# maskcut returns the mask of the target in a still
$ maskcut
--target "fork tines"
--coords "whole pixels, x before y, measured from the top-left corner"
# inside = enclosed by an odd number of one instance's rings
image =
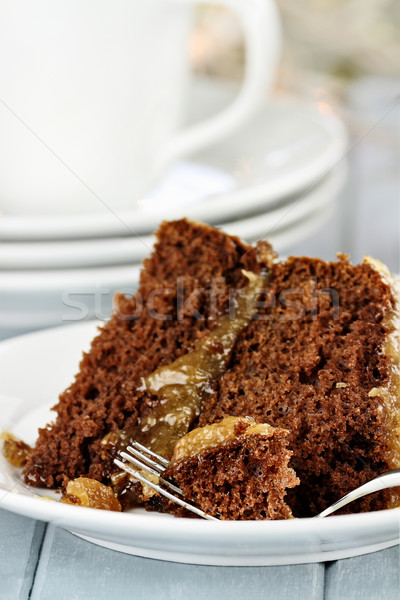
[[[169,492],[158,484],[162,484],[180,496],[182,496],[182,490],[161,475],[169,464],[168,460],[137,442],[132,442],[132,444],[126,448],[126,451],[120,451],[119,456],[125,460],[115,459],[113,463],[130,475],[172,501],[203,518],[210,520],[219,520],[203,511],[181,498]],[[151,474],[156,476],[159,483],[155,483],[145,476]],[[135,466],[136,469],[127,464],[127,462]]]
[[[137,442],[132,442],[132,445],[127,448],[134,456],[136,456],[151,467],[155,468],[158,472],[163,472],[168,465],[170,461],[152,451],[148,448]],[[150,456],[156,459],[156,461],[152,460]]]

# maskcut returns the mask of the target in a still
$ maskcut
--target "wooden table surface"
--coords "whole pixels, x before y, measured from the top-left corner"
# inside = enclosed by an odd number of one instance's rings
[[[266,567],[217,567],[180,564],[137,557],[112,551],[83,540],[60,528],[0,510],[0,600],[87,600],[124,599],[147,600],[151,599],[186,600],[193,598],[200,600],[368,600],[400,600],[400,550],[398,546],[367,555],[325,563]]]

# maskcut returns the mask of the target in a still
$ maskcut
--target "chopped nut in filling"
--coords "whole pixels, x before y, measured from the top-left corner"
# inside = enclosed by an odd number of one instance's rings
[[[60,501],[62,503],[113,511],[121,511],[121,506],[114,494],[112,488],[101,483],[96,480],[84,477],[80,477],[68,483],[65,496]]]
[[[27,460],[28,456],[32,450],[30,446],[21,440],[17,439],[12,433],[4,431],[0,437],[3,441],[3,454],[6,459],[11,465],[15,467],[20,468],[24,466]]]

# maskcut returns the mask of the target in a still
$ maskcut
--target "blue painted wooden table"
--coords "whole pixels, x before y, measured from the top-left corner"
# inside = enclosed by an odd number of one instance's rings
[[[400,546],[367,555],[328,563],[266,567],[216,567],[179,564],[136,557],[112,551],[87,542],[60,528],[0,510],[0,600],[55,600],[127,599],[144,600],[154,599],[173,600],[186,600],[193,598],[200,600],[343,600],[400,600]]]

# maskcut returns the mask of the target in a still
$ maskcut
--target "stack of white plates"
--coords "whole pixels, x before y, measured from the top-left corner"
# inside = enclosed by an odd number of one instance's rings
[[[140,204],[127,211],[82,215],[28,217],[0,215],[0,338],[16,333],[88,318],[106,318],[110,312],[113,294],[117,289],[130,294],[136,287],[140,261],[151,252],[154,240],[152,233],[163,219],[172,219],[186,216],[222,227],[227,233],[237,235],[246,240],[268,239],[279,252],[306,237],[328,219],[345,177],[345,166],[341,164],[346,142],[346,135],[341,121],[323,105],[306,106],[293,102],[280,100],[269,103],[256,118],[227,142],[174,167],[159,186]],[[191,104],[197,111],[196,118],[208,111],[213,112],[232,98],[232,91],[209,85],[197,87],[196,96]]]

